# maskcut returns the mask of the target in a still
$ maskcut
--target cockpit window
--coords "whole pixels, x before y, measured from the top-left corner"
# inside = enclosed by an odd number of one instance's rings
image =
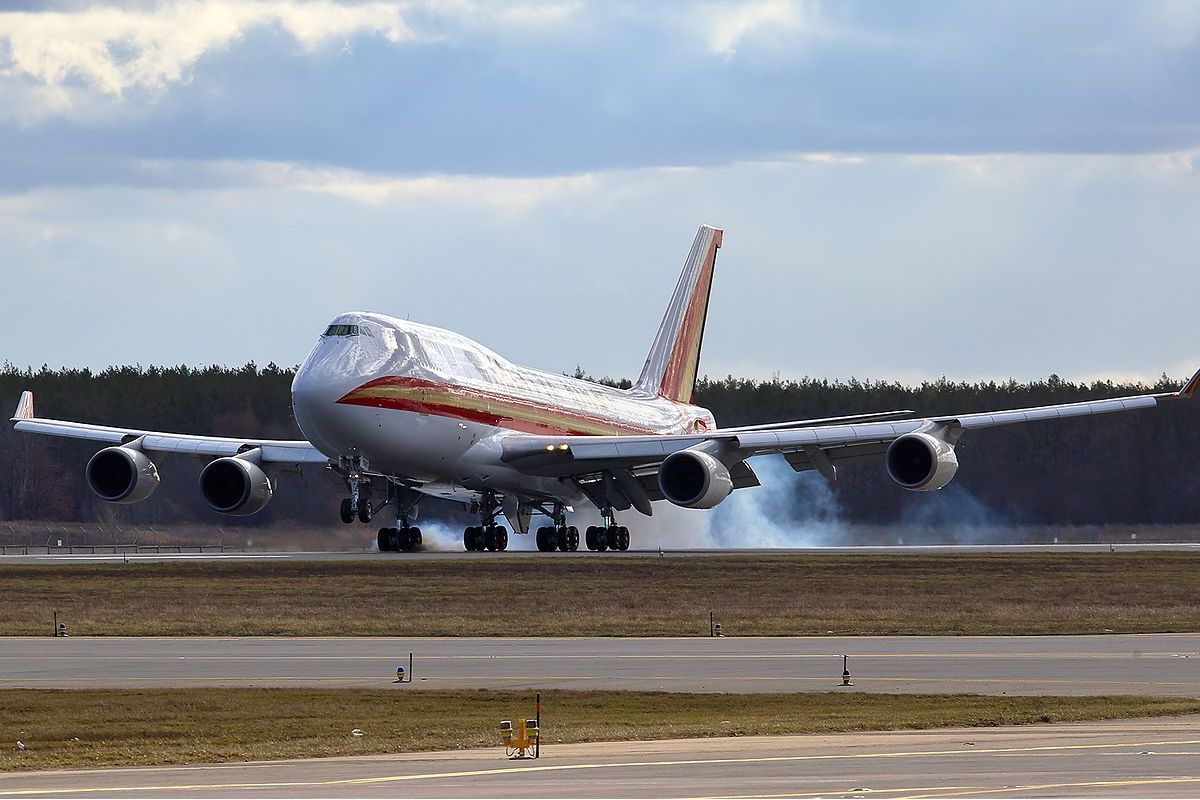
[[[328,326],[323,336],[358,336],[360,333],[360,327],[357,325],[336,324]]]

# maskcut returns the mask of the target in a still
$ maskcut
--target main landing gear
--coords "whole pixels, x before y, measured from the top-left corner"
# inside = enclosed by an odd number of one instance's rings
[[[419,548],[422,543],[422,536],[420,527],[411,526],[405,522],[394,528],[380,528],[377,537],[378,548],[382,552],[408,552]]]
[[[627,551],[630,544],[630,534],[627,527],[616,525],[615,515],[612,508],[601,510],[605,520],[603,526],[589,526],[585,532],[585,544],[588,550],[602,552],[606,550],[621,551]]]
[[[536,545],[539,552],[551,552],[557,550],[564,552],[573,552],[578,550],[580,539],[578,527],[566,525],[565,508],[560,504],[556,504],[553,508],[551,515],[554,525],[537,528],[536,537]]]
[[[479,510],[481,518],[481,526],[467,527],[464,531],[464,546],[467,551],[503,551],[507,549],[508,543],[508,530],[504,526],[496,524],[495,516],[499,506],[494,495],[489,493],[484,495],[479,504]]]

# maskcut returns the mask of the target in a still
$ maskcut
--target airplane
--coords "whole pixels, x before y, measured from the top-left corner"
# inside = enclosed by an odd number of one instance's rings
[[[272,500],[281,473],[318,465],[339,475],[347,490],[339,511],[343,523],[368,522],[387,507],[394,509],[395,523],[378,529],[377,544],[382,553],[420,549],[423,535],[414,523],[421,498],[430,496],[463,502],[480,520],[463,531],[466,551],[505,551],[509,542],[509,530],[497,521],[501,513],[517,534],[529,534],[534,513],[550,521],[534,534],[538,551],[577,551],[582,538],[566,516],[587,503],[599,509],[603,524],[586,527],[582,540],[588,551],[629,550],[630,532],[615,516],[631,508],[648,517],[659,500],[698,510],[715,507],[735,490],[760,485],[749,458],[780,453],[796,471],[814,470],[832,482],[843,464],[882,458],[889,477],[904,490],[937,491],[954,479],[959,466],[955,448],[963,433],[996,426],[1140,409],[1193,396],[1200,384],[1200,369],[1178,391],[1032,408],[918,418],[909,410],[720,428],[709,410],[692,403],[715,265],[724,231],[707,225],[699,229],[639,377],[628,390],[517,365],[468,338],[447,330],[371,312],[348,312],[333,319],[293,378],[292,407],[305,440],[285,441],[176,434],[37,418],[32,394],[24,391],[12,420],[17,431],[106,443],[85,466],[86,483],[97,497],[110,503],[136,503],[150,498],[160,482],[153,455],[178,453],[209,459],[199,478],[200,493],[214,511],[232,516],[257,513]]]

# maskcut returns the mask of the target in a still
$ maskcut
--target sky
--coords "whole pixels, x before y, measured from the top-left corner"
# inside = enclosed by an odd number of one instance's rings
[[[330,318],[345,310],[373,310],[458,330],[515,361],[555,371],[636,376],[698,225],[724,228],[700,371],[711,376],[923,379],[1153,378],[1186,375],[1200,364],[1194,309],[1200,288],[1200,3],[1171,0],[1128,2],[818,2],[811,0],[591,2],[245,0],[112,3],[0,0],[0,311],[6,326],[0,357],[18,365],[300,363]]]

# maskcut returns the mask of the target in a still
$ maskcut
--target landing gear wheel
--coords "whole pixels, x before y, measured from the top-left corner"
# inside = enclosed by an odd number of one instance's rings
[[[357,517],[361,523],[366,524],[370,522],[372,517],[372,511],[369,499],[360,495],[357,510]]]
[[[411,528],[401,528],[396,530],[394,539],[395,543],[395,549],[400,552],[409,552],[412,548]]]
[[[353,522],[354,516],[354,510],[352,506],[350,498],[345,498],[341,501],[340,512],[340,516],[342,523],[347,524]]]
[[[628,550],[630,545],[630,535],[627,527],[621,526],[618,533],[618,550],[623,552]]]
[[[484,529],[482,540],[483,544],[483,549],[490,551],[494,551],[497,549],[496,544],[496,526],[489,526]]]
[[[420,548],[422,544],[422,535],[420,527],[410,527],[410,536],[411,540],[410,549],[414,550]]]
[[[596,526],[588,526],[586,529],[584,538],[586,549],[590,551],[595,551],[597,548],[597,534],[600,529]]]
[[[603,552],[609,549],[607,530],[606,528],[598,528],[597,530],[595,551]]]
[[[578,551],[580,539],[579,531],[576,526],[568,526],[568,549],[572,552]]]
[[[381,552],[387,552],[391,551],[391,535],[392,529],[386,528],[379,528],[377,536],[377,540],[378,550]]]
[[[477,533],[480,528],[472,527],[467,527],[464,531],[464,548],[468,551],[475,551],[478,549],[477,544]]]
[[[508,532],[506,528],[502,526],[495,526],[493,535],[494,551],[505,551],[508,543]]]

